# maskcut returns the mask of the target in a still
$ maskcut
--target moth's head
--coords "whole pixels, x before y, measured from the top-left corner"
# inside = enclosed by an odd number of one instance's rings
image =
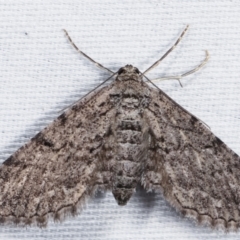
[[[135,67],[131,65],[127,65],[123,67],[118,70],[117,79],[117,80],[124,81],[132,80],[137,81],[141,81],[142,79],[142,77],[140,71]]]

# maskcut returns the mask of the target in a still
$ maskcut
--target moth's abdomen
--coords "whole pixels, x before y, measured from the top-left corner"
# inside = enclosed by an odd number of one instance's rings
[[[122,96],[122,98],[119,104],[118,112],[116,115],[116,120],[112,129],[114,138],[115,145],[114,152],[114,165],[112,169],[112,190],[113,194],[119,205],[125,205],[132,195],[137,185],[140,181],[141,176],[144,168],[147,156],[148,150],[148,129],[144,126],[146,125],[144,122],[139,105],[141,105],[141,99],[137,97],[137,94],[130,95],[125,92]]]
[[[116,150],[115,165],[113,169],[112,190],[115,197],[119,205],[125,205],[130,198],[138,182],[139,182],[142,170],[142,165],[143,165],[138,153],[141,152],[142,132],[135,133],[137,131],[123,130],[118,132],[117,133],[117,139]]]

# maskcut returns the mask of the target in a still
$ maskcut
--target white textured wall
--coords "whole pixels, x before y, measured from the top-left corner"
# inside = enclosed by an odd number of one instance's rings
[[[126,64],[133,64],[143,71],[165,52],[174,42],[186,25],[190,23],[190,30],[177,49],[158,67],[148,74],[150,79],[165,75],[171,75],[189,70],[200,62],[204,57],[204,50],[208,49],[211,56],[209,63],[201,71],[182,80],[183,88],[175,81],[159,83],[159,87],[179,103],[210,126],[212,131],[232,148],[236,153],[240,154],[240,69],[239,65],[240,49],[240,2],[236,0],[201,1],[179,0],[168,1],[146,0],[133,1],[129,0],[114,1],[110,0],[75,0],[71,1],[35,0],[0,0],[0,161],[3,161],[57,116],[59,111],[73,102],[96,86],[109,76],[107,72],[102,71],[81,56],[77,54],[67,41],[61,29],[65,28],[78,46],[90,56],[112,70],[116,70]],[[223,234],[205,227],[197,226],[190,220],[183,218],[170,207],[160,195],[148,194],[140,190],[132,198],[126,207],[119,207],[110,192],[104,196],[100,194],[88,204],[80,216],[68,219],[63,223],[50,223],[47,229],[29,228],[23,229],[12,226],[0,226],[0,239],[40,240],[85,239],[192,239],[239,239],[240,233]]]

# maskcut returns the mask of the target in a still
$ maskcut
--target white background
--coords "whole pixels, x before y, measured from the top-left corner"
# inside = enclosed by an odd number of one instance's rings
[[[208,50],[211,57],[209,63],[200,71],[182,80],[183,88],[175,81],[159,82],[158,86],[180,104],[209,125],[214,133],[238,154],[240,154],[240,72],[239,68],[240,46],[240,2],[236,0],[215,1],[145,0],[134,1],[130,0],[113,1],[109,0],[63,0],[56,1],[50,0],[0,0],[0,161],[2,162],[57,116],[60,110],[72,103],[106,79],[110,75],[98,68],[75,51],[64,36],[62,29],[66,29],[78,47],[94,59],[114,71],[127,64],[131,64],[143,71],[164,54],[188,23],[191,27],[183,40],[164,62],[146,75],[151,79],[166,75],[172,75],[190,70],[201,62],[205,56],[204,50]],[[117,205],[111,193],[99,194],[88,203],[82,214],[75,218],[69,218],[62,223],[50,223],[46,229],[31,227],[24,229],[13,226],[0,226],[0,239],[40,239],[74,239],[192,239],[239,239],[240,232],[227,234],[197,225],[192,221],[182,217],[158,194],[148,194],[140,189],[131,199],[126,207],[121,207]]]

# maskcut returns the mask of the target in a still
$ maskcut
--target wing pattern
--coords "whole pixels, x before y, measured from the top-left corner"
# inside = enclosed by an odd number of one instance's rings
[[[185,215],[195,218],[201,223],[202,222],[209,224],[214,227],[222,227],[226,229],[238,229],[240,222],[240,157],[235,153],[218,138],[199,120],[176,103],[162,91],[149,88],[152,101],[145,113],[147,117],[153,139],[153,145],[150,149],[151,154],[149,158],[148,165],[142,179],[142,184],[149,190],[157,190],[162,189],[166,198],[174,207]]]
[[[107,134],[112,116],[114,112],[113,106],[109,103],[109,95],[114,91],[114,85],[112,84],[92,94],[80,101],[70,109],[58,117],[55,121],[40,132],[28,143],[22,147],[5,161],[0,168],[0,221],[28,224],[35,222],[40,226],[46,226],[48,216],[52,216],[55,220],[59,219],[68,213],[76,214],[79,206],[81,207],[87,197],[94,193],[98,185],[104,187],[102,176],[99,169],[98,152],[104,143],[104,138]]]

